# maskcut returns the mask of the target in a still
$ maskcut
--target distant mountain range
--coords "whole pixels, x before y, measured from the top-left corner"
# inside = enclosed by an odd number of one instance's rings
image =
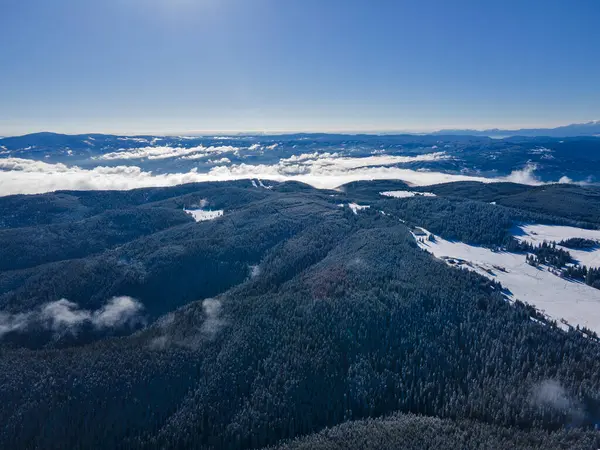
[[[595,136],[600,136],[600,120],[596,120],[585,123],[567,125],[554,128],[526,128],[514,130],[500,129],[475,130],[471,129],[447,129],[438,131],[431,134],[438,135],[463,135],[480,136],[495,137],[499,138],[504,137],[518,136],[531,137],[539,136],[556,137]]]
[[[504,129],[495,128],[482,130],[470,129],[444,129],[428,133],[416,133],[391,131],[383,133],[280,133],[273,134],[265,133],[241,133],[235,134],[236,137],[285,138],[301,137],[306,138],[329,138],[333,136],[343,137],[348,136],[409,136],[413,135],[428,136],[467,136],[501,138],[514,137],[583,137],[595,136],[600,137],[600,119],[583,123],[577,123],[551,128],[538,128]],[[36,144],[51,146],[64,144],[66,140],[76,141],[90,137],[103,139],[120,137],[119,135],[103,134],[94,133],[90,134],[68,135],[50,132],[40,132],[19,136],[0,136],[3,145],[10,144],[26,140],[30,142],[37,140]],[[152,138],[159,135],[135,135],[140,138]],[[206,136],[195,135],[198,139]],[[162,136],[174,138],[177,136]]]
[[[180,175],[185,173],[188,181],[205,180],[208,175],[221,179],[238,178],[286,179],[310,176],[315,184],[327,179],[332,182],[342,175],[354,179],[391,178],[423,180],[423,170],[440,175],[440,181],[448,181],[448,176],[500,179],[511,177],[512,181],[531,183],[564,181],[595,183],[600,182],[600,122],[584,125],[579,137],[565,134],[579,134],[575,125],[540,132],[541,136],[533,136],[534,130],[505,131],[501,130],[475,131],[449,130],[428,135],[408,134],[319,134],[207,136],[122,136],[97,134],[69,135],[42,133],[0,139],[0,174],[6,181],[0,180],[0,194],[41,192],[61,188],[89,188],[88,175],[101,175],[90,178],[103,185],[95,188],[115,187],[107,181],[116,177],[128,186],[139,187],[165,183],[161,175],[169,174],[173,183],[178,184]],[[101,167],[134,167],[133,172],[106,175]],[[64,168],[56,163],[76,168],[67,175],[55,176]],[[43,177],[48,186],[41,188],[40,167],[46,173]],[[27,176],[35,177],[35,184],[24,181]],[[19,176],[7,172],[20,170]]]

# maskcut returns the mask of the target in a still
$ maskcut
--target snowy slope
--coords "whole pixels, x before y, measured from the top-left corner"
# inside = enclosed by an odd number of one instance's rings
[[[425,238],[423,243],[417,240],[419,246],[452,265],[473,270],[482,275],[499,282],[510,291],[509,298],[513,300],[518,299],[534,306],[549,317],[560,323],[562,319],[572,326],[579,325],[600,333],[600,291],[584,284],[566,280],[554,274],[545,268],[535,268],[525,263],[525,255],[502,252],[494,252],[487,248],[468,245],[460,242],[449,242],[437,236],[433,242]],[[424,230],[427,235],[430,233]]]
[[[566,226],[543,225],[535,224],[518,225],[513,229],[513,233],[517,239],[536,245],[545,241],[550,242],[559,242],[571,238],[582,238],[600,241],[600,230],[591,230]],[[579,250],[558,246],[569,252],[580,265],[584,265],[588,267],[600,267],[600,247],[589,250]]]
[[[358,211],[365,210],[370,208],[370,205],[361,205],[354,203],[349,203],[348,206],[353,212],[356,216],[358,213]],[[345,208],[345,204],[339,204],[338,206],[343,208],[344,206]]]

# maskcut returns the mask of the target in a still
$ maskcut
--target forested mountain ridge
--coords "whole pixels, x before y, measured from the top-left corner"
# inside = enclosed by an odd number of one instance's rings
[[[347,422],[341,425],[324,430],[319,433],[287,442],[280,446],[269,448],[281,450],[342,450],[350,448],[359,448],[365,450],[385,450],[393,448],[406,450],[437,449],[449,450],[460,448],[493,450],[498,449],[555,450],[578,449],[594,449],[597,445],[597,436],[594,431],[566,430],[551,432],[539,430],[525,431],[514,428],[506,428],[469,421],[455,421],[429,417],[399,414],[389,417]]]
[[[45,194],[50,204],[65,195],[70,204],[33,229],[105,236],[105,215],[131,211],[143,223],[171,210],[175,220],[137,237],[126,234],[104,251],[86,246],[74,259],[32,260],[27,268],[17,267],[18,258],[2,257],[15,266],[0,273],[0,299],[3,328],[0,364],[0,446],[4,448],[261,448],[342,424],[339,438],[359,448],[383,448],[384,443],[419,448],[423,441],[413,440],[415,430],[447,430],[425,434],[427,446],[476,442],[480,448],[494,448],[493,442],[520,448],[596,448],[600,441],[594,428],[600,421],[600,346],[575,330],[564,332],[523,303],[508,304],[498,284],[472,272],[455,269],[420,250],[410,232],[412,224],[440,229],[440,235],[462,237],[475,243],[499,244],[515,221],[532,216],[561,224],[565,217],[452,197],[385,199],[351,191],[320,191],[295,183],[275,184],[269,190],[241,182],[110,193],[67,193]],[[95,327],[107,300],[118,295],[134,298],[142,304],[145,324],[115,330]],[[44,322],[45,306],[64,297],[89,312],[89,320],[80,328],[35,328]],[[0,211],[18,211],[6,233],[28,232],[39,217],[40,196],[0,198]],[[429,417],[392,420],[391,429],[372,433],[361,419],[387,416],[393,413],[414,413]],[[222,218],[196,224],[180,210],[200,206],[225,210]],[[325,448],[315,436],[283,448]],[[378,446],[361,446],[353,435],[384,436]],[[43,245],[66,247],[48,231],[39,238]],[[347,205],[354,202],[370,208],[356,210]],[[35,323],[29,314],[41,308]]]
[[[460,182],[433,186],[426,189],[439,195],[462,197],[485,202],[494,202],[500,205],[520,209],[524,209],[532,212],[551,215],[577,221],[592,223],[598,225],[600,221],[600,188],[596,186],[580,186],[569,184],[557,184],[537,186],[528,186],[511,183],[492,183],[488,184],[468,182]]]

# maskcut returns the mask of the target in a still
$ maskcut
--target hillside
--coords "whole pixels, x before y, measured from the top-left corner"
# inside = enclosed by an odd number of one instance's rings
[[[343,439],[365,439],[365,448],[382,448],[381,443],[406,441],[407,448],[465,443],[464,432],[483,449],[491,440],[518,448],[588,448],[599,443],[594,428],[600,419],[600,347],[597,340],[573,328],[565,331],[522,301],[508,301],[500,283],[471,270],[458,270],[421,249],[412,233],[418,224],[448,238],[490,247],[511,241],[513,224],[526,219],[558,225],[575,222],[552,210],[537,211],[503,206],[457,196],[393,198],[379,195],[379,189],[408,189],[399,183],[359,184],[336,191],[320,191],[298,183],[271,183],[268,189],[251,180],[116,192],[72,192],[0,198],[0,210],[7,212],[2,232],[0,286],[0,375],[1,379],[0,448],[213,448],[244,449],[283,444],[284,448],[335,448],[321,442],[336,432]],[[224,210],[223,216],[197,223],[183,209]],[[391,420],[361,422],[396,413],[420,414]],[[350,421],[337,430],[309,436]],[[19,252],[20,245],[30,245],[28,252]],[[282,442],[308,435],[295,443]]]
[[[458,448],[481,449],[505,449],[542,450],[559,449],[584,450],[596,448],[599,437],[597,433],[576,430],[552,432],[546,432],[537,430],[525,431],[513,428],[505,428],[492,426],[470,421],[454,421],[420,416],[399,414],[381,419],[372,420],[351,421],[315,434],[286,443],[275,448],[279,450],[341,450],[351,448],[360,448],[366,450],[385,450],[389,449],[420,450],[425,448],[450,450]]]

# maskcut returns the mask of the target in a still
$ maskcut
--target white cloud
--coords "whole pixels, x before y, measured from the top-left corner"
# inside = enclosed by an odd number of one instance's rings
[[[149,143],[149,140],[145,138],[126,137],[119,137],[118,140],[123,141],[132,141],[140,143]]]
[[[530,165],[507,176],[494,178],[436,172],[423,169],[415,170],[399,167],[388,167],[406,163],[436,161],[447,158],[443,152],[423,155],[409,156],[374,155],[361,158],[341,157],[334,153],[316,153],[293,156],[270,165],[260,164],[256,165],[244,164],[216,166],[206,173],[201,173],[195,168],[187,172],[155,174],[133,165],[123,165],[112,167],[99,166],[91,169],[19,158],[0,158],[0,195],[41,193],[59,190],[124,190],[143,187],[173,186],[186,183],[243,179],[258,179],[280,181],[293,180],[306,183],[318,188],[334,188],[349,182],[361,180],[398,179],[416,186],[426,186],[445,182],[464,181],[497,182],[506,181],[536,185],[542,182],[534,176],[535,166]]]
[[[379,166],[387,166],[399,164],[404,164],[416,162],[432,162],[450,159],[452,158],[444,152],[431,153],[413,156],[381,155],[375,155],[364,157],[343,157],[336,153],[316,153],[308,154],[295,155],[289,158],[280,160],[280,164],[286,164],[300,162],[304,162],[311,165],[312,167],[323,168],[331,167],[347,169],[353,169],[362,167]]]
[[[362,180],[399,179],[416,186],[426,186],[440,183],[456,181],[473,181],[492,182],[500,180],[474,176],[450,174],[419,170],[406,169],[395,167],[362,167],[352,168],[318,164],[287,164],[281,162],[275,165],[251,165],[243,164],[228,166],[219,166],[211,169],[209,175],[217,179],[238,179],[255,178],[268,179],[276,181],[294,180],[306,183],[318,188],[330,189],[354,181]]]
[[[261,270],[260,265],[256,264],[258,265],[253,265],[249,266],[250,273],[250,277],[253,278],[255,278],[259,276],[261,272]]]
[[[504,181],[507,181],[515,183],[531,185],[538,185],[543,183],[534,175],[534,173],[537,167],[535,164],[528,164],[524,169],[518,170],[513,171],[509,176],[505,177]]]
[[[545,410],[550,409],[569,414],[573,420],[577,422],[581,421],[585,415],[581,404],[565,390],[559,382],[555,380],[545,380],[533,387],[531,400],[533,404]]]
[[[181,158],[179,159],[186,160],[198,160],[203,159],[208,157],[210,156],[206,153],[197,153],[193,154],[185,156],[181,156]]]
[[[122,149],[116,152],[107,153],[95,158],[102,160],[113,160],[146,159],[155,160],[182,157],[185,159],[197,159],[211,155],[232,152],[234,153],[239,151],[239,147],[227,146],[215,146],[207,147],[201,146],[187,148],[183,147],[171,147],[167,146],[153,147],[154,146],[131,149]],[[192,157],[187,155],[194,155]]]
[[[185,330],[178,326],[177,317],[182,311],[184,315],[190,314],[196,316],[197,303],[193,303],[186,306],[177,312],[168,314],[157,320],[154,329],[158,331],[158,335],[151,340],[150,347],[155,350],[163,350],[174,346],[179,347],[183,347],[194,350],[201,348],[203,344],[214,339],[217,335],[227,324],[222,312],[222,301],[214,298],[210,298],[202,301],[201,303],[204,320],[199,318],[196,324],[185,329]]]
[[[565,410],[571,408],[572,403],[565,389],[557,382],[553,380],[545,380],[545,381],[536,386],[533,391],[533,398],[536,404],[537,403],[544,406],[550,406],[553,408],[560,410]]]
[[[221,318],[222,302],[216,299],[207,299],[202,302],[203,310],[206,316],[206,318],[201,327],[201,332],[211,339],[218,333],[225,324],[225,321]]]
[[[572,184],[573,182],[574,181],[570,178],[566,176],[564,176],[559,179],[559,183],[564,184]]]
[[[280,145],[277,143],[266,146],[262,146],[261,144],[257,143],[256,143],[247,148],[251,151],[260,150],[274,150]]]
[[[62,299],[58,301],[49,303],[42,307],[39,317],[52,330],[57,331],[66,328],[71,328],[78,327],[85,322],[91,320],[91,312],[86,310],[80,310],[76,304],[65,299]]]
[[[230,164],[231,162],[232,161],[228,158],[224,157],[216,160],[208,160],[209,163],[214,164]]]
[[[0,338],[6,334],[14,331],[18,331],[26,329],[29,323],[29,320],[31,315],[27,313],[16,314],[12,314],[0,312]]]
[[[239,156],[239,148],[235,147],[225,146],[220,147],[208,147],[204,153],[196,153],[189,155],[180,157],[183,160],[196,160],[206,158],[211,156],[218,155],[225,153],[232,153],[237,156]],[[229,163],[231,162],[227,157],[222,158],[223,163]],[[210,159],[209,162],[213,162]]]
[[[106,328],[121,327],[136,321],[143,308],[142,304],[133,298],[126,296],[115,297],[108,301],[107,304],[100,309],[92,313],[91,318],[92,324],[98,328]]]
[[[0,338],[7,333],[15,331],[23,332],[30,328],[50,330],[54,332],[65,332],[76,333],[83,324],[90,324],[97,329],[116,328],[141,322],[140,314],[143,310],[143,306],[139,301],[127,296],[113,297],[102,307],[95,311],[80,309],[76,303],[63,299],[45,304],[33,312],[13,314],[0,312]]]
[[[136,166],[96,167],[92,169],[85,169],[75,166],[67,166],[61,163],[53,164],[38,161],[16,158],[8,158],[0,160],[0,196],[23,193],[28,194],[48,192],[59,190],[125,190],[142,187],[169,186],[187,183],[205,181],[215,181],[215,178],[205,174],[199,174],[195,168],[185,173],[163,174],[153,174]]]

